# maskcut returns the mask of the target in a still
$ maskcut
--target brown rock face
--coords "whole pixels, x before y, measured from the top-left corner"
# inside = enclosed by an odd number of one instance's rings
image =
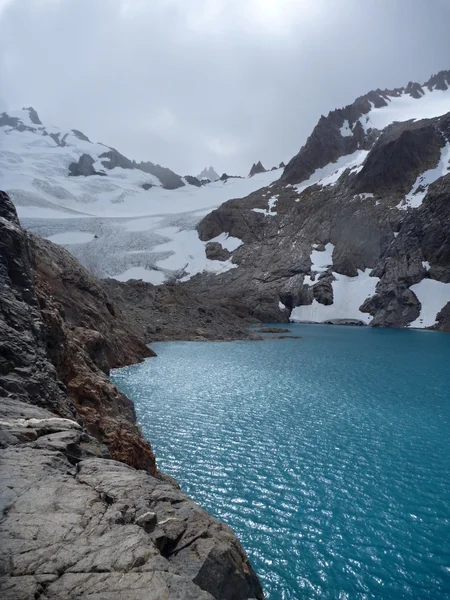
[[[133,404],[111,384],[107,376],[110,369],[140,361],[153,354],[133,332],[133,328],[121,312],[113,308],[104,292],[93,277],[65,250],[51,243],[22,231],[13,207],[5,193],[0,198],[2,220],[0,224],[2,275],[1,314],[7,336],[3,343],[0,389],[4,395],[14,393],[24,400],[33,402],[50,409],[60,416],[80,419],[88,432],[108,448],[111,456],[132,466],[156,473],[156,464],[151,446],[143,437],[136,423]]]
[[[47,350],[61,380],[65,384],[78,416],[82,419],[89,433],[106,445],[114,459],[124,462],[132,466],[156,473],[155,459],[150,445],[142,436],[137,426],[133,403],[113,386],[107,377],[110,369],[141,361],[145,357],[154,355],[133,332],[133,328],[121,312],[114,308],[97,282],[68,252],[52,243],[30,235],[29,240],[32,270],[37,295],[43,320],[47,327]]]

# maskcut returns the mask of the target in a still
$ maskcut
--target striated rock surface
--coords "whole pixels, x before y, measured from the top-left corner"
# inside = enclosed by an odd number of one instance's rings
[[[144,440],[136,423],[132,403],[109,382],[106,374],[110,367],[134,362],[152,354],[133,332],[133,324],[111,304],[102,287],[63,249],[22,231],[10,198],[0,193],[0,499],[2,511],[0,521],[0,597],[5,600],[96,598],[232,600],[264,598],[260,584],[243,550],[231,529],[214,519],[184,495],[172,480],[157,471],[150,444]]]

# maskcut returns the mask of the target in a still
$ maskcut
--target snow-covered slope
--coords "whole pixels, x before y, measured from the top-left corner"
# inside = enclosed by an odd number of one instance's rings
[[[412,96],[404,90],[395,96],[387,94],[384,97],[386,101],[386,106],[375,107],[372,102],[372,109],[359,120],[366,131],[371,128],[382,130],[392,123],[413,120],[428,119],[443,115],[449,111],[450,97],[450,86],[445,90],[435,89],[434,86],[431,90],[425,87],[417,98]]]
[[[106,167],[110,158],[101,156],[113,150],[102,144],[90,142],[84,134],[75,130],[65,132],[55,127],[43,125],[32,108],[0,115],[0,187],[10,195],[25,227],[67,247],[79,260],[97,276],[122,279],[139,278],[159,284],[169,279],[189,277],[205,269],[212,272],[220,272],[233,267],[232,263],[207,260],[205,252],[205,243],[199,240],[195,227],[202,217],[229,199],[243,197],[277,179],[282,171],[266,173],[251,179],[230,179],[225,182],[217,181],[201,187],[186,184],[176,189],[165,189],[159,178],[139,168]],[[69,166],[78,162],[84,154],[93,158],[92,169],[99,174],[85,176],[69,176]]]

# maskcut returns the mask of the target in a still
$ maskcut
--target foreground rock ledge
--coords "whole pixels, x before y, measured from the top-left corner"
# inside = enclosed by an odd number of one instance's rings
[[[49,411],[10,399],[2,400],[0,441],[1,449],[0,480],[2,517],[0,526],[1,552],[0,597],[4,600],[96,598],[105,599],[188,600],[264,598],[259,583],[233,531],[214,519],[170,483],[116,461],[95,457],[96,445],[75,421],[55,418]]]
[[[157,471],[150,443],[145,441],[136,423],[132,403],[111,384],[106,374],[110,367],[125,363],[131,355],[138,361],[149,352],[139,339],[126,332],[132,325],[112,306],[96,281],[63,250],[22,231],[10,199],[0,191],[0,599],[5,600],[63,599],[130,600],[239,600],[264,598],[260,583],[233,531],[204,511],[181,492],[174,482]]]

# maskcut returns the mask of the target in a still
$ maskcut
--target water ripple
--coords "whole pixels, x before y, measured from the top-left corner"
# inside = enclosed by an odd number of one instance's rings
[[[154,345],[159,358],[114,372],[113,381],[135,401],[138,417],[157,454],[159,467],[176,477],[187,492],[207,510],[234,528],[250,556],[270,600],[324,599],[345,600],[380,598],[385,600],[450,599],[450,368],[450,335],[408,331],[389,331],[311,326],[294,326],[303,339],[249,343],[170,343]]]

